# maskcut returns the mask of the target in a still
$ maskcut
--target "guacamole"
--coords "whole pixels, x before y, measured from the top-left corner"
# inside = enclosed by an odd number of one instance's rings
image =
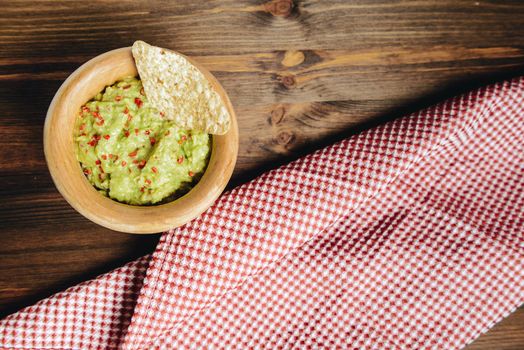
[[[153,204],[173,199],[190,189],[202,174],[207,166],[210,150],[210,135],[201,132],[182,130],[149,104],[144,92],[141,81],[133,77],[128,77],[105,89],[82,107],[75,128],[76,153],[85,175],[91,184],[105,195],[120,202],[137,205]]]

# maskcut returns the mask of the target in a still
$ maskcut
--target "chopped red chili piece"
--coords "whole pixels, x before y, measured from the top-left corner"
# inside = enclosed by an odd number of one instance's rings
[[[139,133],[139,129],[135,128],[135,134],[138,135]]]
[[[104,137],[107,141],[108,140],[110,139],[110,135],[104,135]]]
[[[138,108],[140,108],[142,106],[143,102],[140,98],[135,98],[135,100],[134,101]]]
[[[84,174],[88,175],[91,174],[91,170],[89,169],[84,169]]]
[[[130,158],[131,157],[135,157],[137,155],[137,151],[139,150],[136,150],[128,154]]]
[[[127,118],[127,122],[130,122],[132,119],[132,115],[129,114]]]
[[[158,173],[158,171],[156,167],[152,167],[152,169],[151,169],[154,173]]]
[[[95,164],[100,165],[101,163],[101,161],[97,159],[95,162]]]
[[[150,135],[150,130],[146,130],[144,133],[147,135]]]
[[[177,159],[177,163],[181,164],[182,162],[183,164],[184,159],[184,158],[185,157],[181,156]]]
[[[99,165],[99,169],[101,173],[104,173],[104,171],[101,165]]]
[[[79,128],[80,131],[84,130],[86,126],[85,122],[84,124],[81,124]]]
[[[124,133],[125,137],[129,137],[130,133],[128,130],[124,130]]]
[[[92,138],[93,139],[89,142],[88,143],[89,145],[94,147],[94,145],[95,147],[100,139],[100,135],[93,135]]]
[[[103,119],[103,118],[99,113],[98,111],[94,111],[93,113],[92,111],[93,116],[98,119]]]
[[[122,96],[119,96],[119,95],[115,97],[115,101],[117,101],[117,102],[122,100]]]
[[[186,135],[182,135],[182,136],[178,142],[180,144],[184,143],[187,139]]]
[[[106,160],[107,159],[107,155],[104,154],[100,157],[102,157],[102,159]]]
[[[104,119],[101,119],[97,122],[95,123],[99,126],[100,126],[104,124]]]
[[[146,162],[145,160],[141,160],[138,165],[139,168],[141,169],[145,167],[146,163]]]
[[[144,181],[148,184],[151,184],[151,180],[147,179]]]
[[[189,171],[188,174],[191,178],[192,177],[194,176],[194,173],[191,171]]]
[[[150,137],[150,142],[152,146],[156,143],[156,139],[154,137]]]
[[[78,136],[86,136],[86,133],[82,133]]]
[[[165,113],[163,112],[161,112],[159,113],[161,117],[165,117]]]
[[[86,112],[90,112],[90,110],[87,106],[83,106],[82,109],[82,111],[88,113]]]
[[[121,162],[122,166],[126,166],[127,162],[125,161],[123,161]]]
[[[144,187],[141,187],[140,190],[142,192],[144,192]]]
[[[125,106],[124,113],[124,114],[128,114],[129,112],[128,108],[126,107]]]
[[[128,89],[132,86],[131,85],[127,85],[122,88],[124,89]]]

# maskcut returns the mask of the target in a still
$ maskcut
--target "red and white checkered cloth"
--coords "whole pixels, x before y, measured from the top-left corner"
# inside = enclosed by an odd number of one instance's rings
[[[121,268],[57,294],[0,321],[0,346],[5,348],[86,349],[270,348],[433,349],[457,349],[466,345],[524,302],[524,77],[484,88],[356,135],[268,173],[225,194],[197,220],[164,234],[155,252]]]

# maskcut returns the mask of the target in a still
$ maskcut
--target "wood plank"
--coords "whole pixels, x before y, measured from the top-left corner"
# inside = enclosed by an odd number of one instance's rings
[[[24,57],[29,49],[33,55],[76,55],[88,49],[93,54],[129,44],[137,37],[152,43],[174,48],[189,54],[220,54],[255,52],[261,47],[272,50],[285,49],[328,49],[332,48],[353,49],[372,47],[379,49],[386,43],[402,46],[427,42],[434,44],[466,44],[477,47],[493,46],[505,41],[512,29],[523,24],[523,9],[518,1],[364,1],[293,1],[289,0],[271,1],[213,1],[199,2],[179,1],[175,2],[163,1],[139,2],[129,0],[120,2],[94,1],[86,3],[76,2],[19,2],[5,8],[0,33],[0,40],[12,48],[3,53],[0,57]],[[513,36],[516,45],[521,45],[524,38]]]

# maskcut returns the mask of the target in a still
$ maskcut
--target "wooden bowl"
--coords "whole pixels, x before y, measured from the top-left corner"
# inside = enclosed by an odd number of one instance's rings
[[[132,233],[156,233],[180,226],[195,218],[212,205],[225,188],[233,172],[238,152],[238,130],[235,113],[226,92],[210,72],[190,59],[190,62],[199,68],[222,98],[232,118],[230,130],[224,135],[212,137],[211,155],[207,169],[198,183],[184,196],[170,203],[153,206],[136,206],[119,203],[99,193],[89,182],[84,175],[75,154],[73,134],[74,124],[81,106],[90,100],[107,86],[126,76],[138,75],[130,47],[126,47],[108,52],[94,58],[84,64],[71,74],[58,90],[51,103],[47,113],[44,129],[44,151],[49,170],[57,188],[70,205],[87,218],[98,224],[117,231]]]

